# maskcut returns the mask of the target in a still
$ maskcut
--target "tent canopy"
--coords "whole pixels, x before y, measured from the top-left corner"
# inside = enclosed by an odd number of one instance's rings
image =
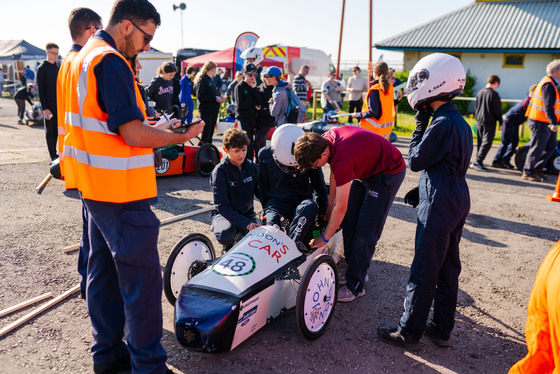
[[[0,60],[40,60],[45,58],[45,50],[36,47],[29,43],[24,40],[0,40]]]
[[[198,56],[188,59],[182,61],[182,72],[186,67],[191,66],[197,68],[202,67],[206,61],[213,61],[219,67],[223,67],[228,69],[233,70],[234,48],[232,47],[221,51],[213,52]],[[272,66],[276,66],[283,70],[283,63],[281,62],[266,58],[259,64],[264,67]],[[239,65],[236,70],[242,70]]]

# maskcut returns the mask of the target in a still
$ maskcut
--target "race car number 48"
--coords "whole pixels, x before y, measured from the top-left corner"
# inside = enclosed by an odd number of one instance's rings
[[[217,273],[224,276],[244,276],[250,274],[255,270],[256,264],[255,260],[250,255],[243,253],[234,253],[224,257],[218,263],[213,266],[213,271]]]

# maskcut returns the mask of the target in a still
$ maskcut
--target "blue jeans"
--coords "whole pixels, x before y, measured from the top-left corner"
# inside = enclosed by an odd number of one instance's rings
[[[502,126],[501,137],[501,141],[494,159],[494,161],[501,161],[510,162],[511,158],[514,154],[516,149],[519,142],[519,125],[515,124],[509,124],[507,119]]]
[[[102,365],[113,363],[123,356],[127,348],[130,352],[132,368],[132,373],[165,373],[167,369],[165,364],[167,357],[160,340],[162,336],[162,308],[161,301],[162,285],[161,270],[157,249],[157,242],[160,222],[150,208],[148,201],[143,201],[121,204],[106,203],[83,199],[87,224],[90,249],[87,261],[87,273],[86,298],[92,326],[93,342],[91,348],[94,364]],[[125,321],[128,327],[127,346],[123,341]]]
[[[377,174],[363,181],[357,180],[352,181],[348,202],[348,207],[342,224],[345,259],[348,265],[346,275],[348,289],[356,296],[362,291],[366,275],[375,251],[376,244],[380,237],[389,211],[397,192],[405,177],[406,169],[394,175],[386,174]]]

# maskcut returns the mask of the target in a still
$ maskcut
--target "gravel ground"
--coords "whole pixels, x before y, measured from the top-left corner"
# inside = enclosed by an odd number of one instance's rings
[[[380,342],[372,331],[379,325],[395,325],[402,311],[404,291],[413,255],[415,224],[415,209],[402,203],[404,194],[418,182],[418,173],[409,172],[397,196],[372,262],[365,296],[349,304],[337,304],[332,322],[323,336],[315,341],[307,341],[298,333],[294,312],[289,312],[274,321],[229,353],[213,355],[189,352],[180,346],[173,335],[173,307],[163,297],[164,327],[163,343],[169,356],[169,363],[177,372],[286,373],[324,372],[391,373],[505,373],[511,365],[525,355],[524,328],[528,298],[539,264],[560,235],[556,220],[560,212],[560,205],[546,200],[546,196],[554,191],[555,177],[541,184],[524,182],[517,171],[492,170],[489,174],[470,170],[467,176],[472,198],[472,208],[465,227],[461,247],[463,270],[461,275],[456,327],[452,335],[452,348],[439,349],[424,338],[420,352],[412,353]],[[13,101],[0,99],[0,272],[0,310],[47,292],[58,296],[78,283],[76,270],[77,252],[64,253],[62,248],[78,243],[81,233],[80,201],[75,191],[66,191],[62,181],[53,180],[40,196],[34,189],[48,172],[47,154],[42,127],[17,126]],[[91,340],[90,326],[85,302],[75,294],[0,339],[0,373],[92,373],[92,361],[88,351]],[[209,206],[212,200],[208,180],[194,174],[158,179],[159,203],[153,208],[160,219]],[[210,237],[219,249],[209,229],[210,214],[206,213],[161,227],[159,245],[162,268],[175,244],[188,233],[199,232]],[[34,309],[36,305],[0,318],[0,329]],[[396,144],[406,157],[409,139],[402,138]]]

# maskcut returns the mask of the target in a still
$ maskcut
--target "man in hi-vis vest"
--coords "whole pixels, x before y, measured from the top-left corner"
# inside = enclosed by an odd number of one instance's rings
[[[560,97],[557,87],[560,76],[560,59],[552,61],[548,64],[546,70],[547,76],[541,79],[534,92],[526,112],[528,119],[528,124],[531,131],[531,145],[524,165],[523,174],[523,179],[539,182],[547,177],[542,170],[553,153],[557,143],[557,136],[558,126],[560,119]]]
[[[130,370],[134,373],[167,373],[166,354],[160,342],[162,334],[162,314],[161,299],[162,283],[157,244],[160,222],[150,208],[149,200],[157,196],[153,153],[152,148],[185,142],[202,132],[204,123],[192,126],[183,134],[174,133],[168,129],[178,124],[178,120],[166,122],[158,128],[149,126],[146,121],[145,109],[128,60],[142,51],[148,51],[156,29],[160,24],[160,15],[148,0],[117,0],[111,12],[108,27],[92,36],[74,59],[70,69],[70,85],[69,110],[66,114],[71,129],[65,139],[64,157],[66,174],[71,173],[82,198],[87,236],[90,247],[87,263],[86,299],[92,326],[93,341],[91,347],[95,373],[110,373]],[[125,322],[128,327],[127,343],[123,341]]]

